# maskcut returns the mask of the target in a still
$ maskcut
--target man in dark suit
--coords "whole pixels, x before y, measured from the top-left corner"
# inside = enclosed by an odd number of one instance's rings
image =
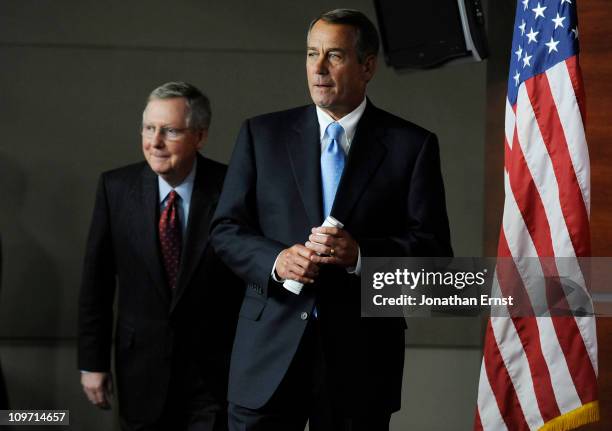
[[[361,259],[372,256],[441,256],[452,254],[436,135],[379,109],[365,98],[366,86],[375,73],[379,42],[375,27],[361,12],[343,9],[325,13],[312,22],[308,33],[306,67],[310,92],[314,104],[246,120],[239,134],[223,190],[212,224],[212,242],[221,259],[248,284],[240,312],[230,369],[229,394],[230,430],[303,430],[308,418],[310,430],[387,430],[391,413],[399,409],[404,358],[404,320],[360,319],[360,285]],[[305,284],[299,295],[285,288],[287,279]],[[330,214],[345,227],[319,227]]]
[[[155,89],[150,95],[143,114],[142,145],[146,161],[103,173],[99,182],[94,211],[87,245],[79,304],[79,332],[78,365],[82,373],[81,381],[88,400],[100,407],[109,407],[112,382],[110,372],[115,286],[118,285],[117,316],[115,339],[115,366],[121,423],[124,430],[223,430],[227,428],[226,390],[230,351],[241,297],[240,282],[218,259],[208,241],[209,224],[217,203],[226,170],[225,166],[201,156],[198,151],[206,140],[211,116],[209,101],[198,89],[187,83],[169,82]]]

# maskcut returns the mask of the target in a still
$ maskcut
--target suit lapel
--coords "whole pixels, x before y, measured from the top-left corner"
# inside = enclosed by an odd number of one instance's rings
[[[186,232],[183,247],[176,289],[173,296],[171,311],[175,308],[189,283],[207,245],[209,232],[209,227],[215,205],[219,197],[219,191],[215,183],[207,172],[206,160],[199,154],[191,199]]]
[[[137,236],[137,244],[141,244],[142,255],[145,261],[146,266],[150,274],[156,289],[164,301],[169,303],[170,297],[162,266],[163,266],[159,249],[158,233],[157,222],[159,210],[158,183],[156,174],[145,163],[142,173],[139,184],[135,187],[132,201],[135,207],[131,214],[133,221],[132,225]]]
[[[312,226],[319,226],[322,221],[322,202],[320,164],[320,139],[318,122],[314,105],[310,105],[303,113],[301,117],[296,123],[293,131],[298,139],[287,139],[286,144],[292,169],[305,210]]]
[[[376,124],[375,109],[369,100],[363,115],[358,124],[348,157],[336,194],[331,213],[335,218],[345,224],[349,219],[352,210],[385,156],[387,150],[382,138],[384,131]]]

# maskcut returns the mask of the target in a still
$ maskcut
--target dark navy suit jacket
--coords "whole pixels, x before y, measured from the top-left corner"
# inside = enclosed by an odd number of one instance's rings
[[[177,284],[173,291],[168,287],[160,257],[157,222],[159,213],[158,178],[145,161],[101,174],[87,245],[79,303],[78,367],[83,371],[110,371],[115,292],[118,285],[115,348],[115,367],[121,416],[133,421],[153,421],[162,414],[171,380],[173,387],[185,386],[182,393],[202,391],[218,402],[225,403],[230,354],[240,301],[243,294],[242,283],[217,257],[209,241],[210,222],[219,197],[226,169],[224,165],[198,155],[198,160]]]
[[[271,279],[271,271],[278,253],[291,245],[305,242],[312,228],[323,223],[321,188],[319,127],[314,104],[281,112],[264,115],[247,120],[239,133],[220,200],[212,224],[212,242],[220,258],[247,283],[237,328],[230,371],[229,400],[249,408],[260,408],[270,399],[288,369],[306,327],[305,312],[310,316],[316,302],[329,372],[332,377],[335,401],[349,409],[377,409],[388,412],[399,410],[404,353],[404,320],[360,319],[360,278],[339,267],[323,267],[315,285],[305,287],[300,295],[293,295]],[[358,124],[331,212],[359,244],[362,256],[447,256],[452,254],[436,136],[424,129],[377,108],[369,102]]]

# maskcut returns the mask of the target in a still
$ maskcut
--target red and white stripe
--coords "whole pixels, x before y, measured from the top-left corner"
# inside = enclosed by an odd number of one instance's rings
[[[505,203],[498,250],[499,257],[511,259],[512,265],[497,266],[493,287],[504,293],[512,285],[513,292],[523,299],[527,307],[537,302],[534,296],[543,292],[533,291],[534,280],[557,275],[571,277],[578,287],[587,288],[576,259],[540,260],[534,258],[578,258],[590,255],[590,177],[589,158],[584,129],[585,108],[580,73],[575,56],[520,84],[516,105],[506,104],[505,139]],[[595,335],[595,319],[591,317],[491,317],[487,327],[480,378],[475,430],[537,430],[549,421],[596,400],[597,346]]]

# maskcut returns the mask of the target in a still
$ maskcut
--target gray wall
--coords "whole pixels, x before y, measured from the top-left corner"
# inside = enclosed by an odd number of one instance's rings
[[[240,122],[247,117],[309,102],[304,69],[305,29],[311,17],[338,4],[322,0],[306,2],[186,1],[170,3],[158,1],[134,2],[78,0],[0,1],[0,152],[0,232],[3,238],[4,268],[0,298],[0,354],[13,408],[72,408],[73,429],[110,429],[114,414],[89,408],[80,393],[74,348],[76,306],[83,251],[93,201],[96,179],[101,171],[142,159],[138,129],[144,98],[153,87],[168,80],[186,80],[202,88],[212,100],[214,114],[209,143],[202,152],[215,159],[227,163]],[[433,70],[399,74],[385,66],[381,56],[377,75],[369,88],[369,96],[375,104],[436,132],[439,136],[454,250],[457,256],[480,256],[482,245],[484,118],[485,114],[487,62],[459,64]],[[405,408],[393,420],[396,431],[411,423],[421,429],[468,429],[471,424],[480,359],[479,321],[410,321],[404,402]],[[358,8],[375,18],[371,1],[346,1],[342,6]]]

